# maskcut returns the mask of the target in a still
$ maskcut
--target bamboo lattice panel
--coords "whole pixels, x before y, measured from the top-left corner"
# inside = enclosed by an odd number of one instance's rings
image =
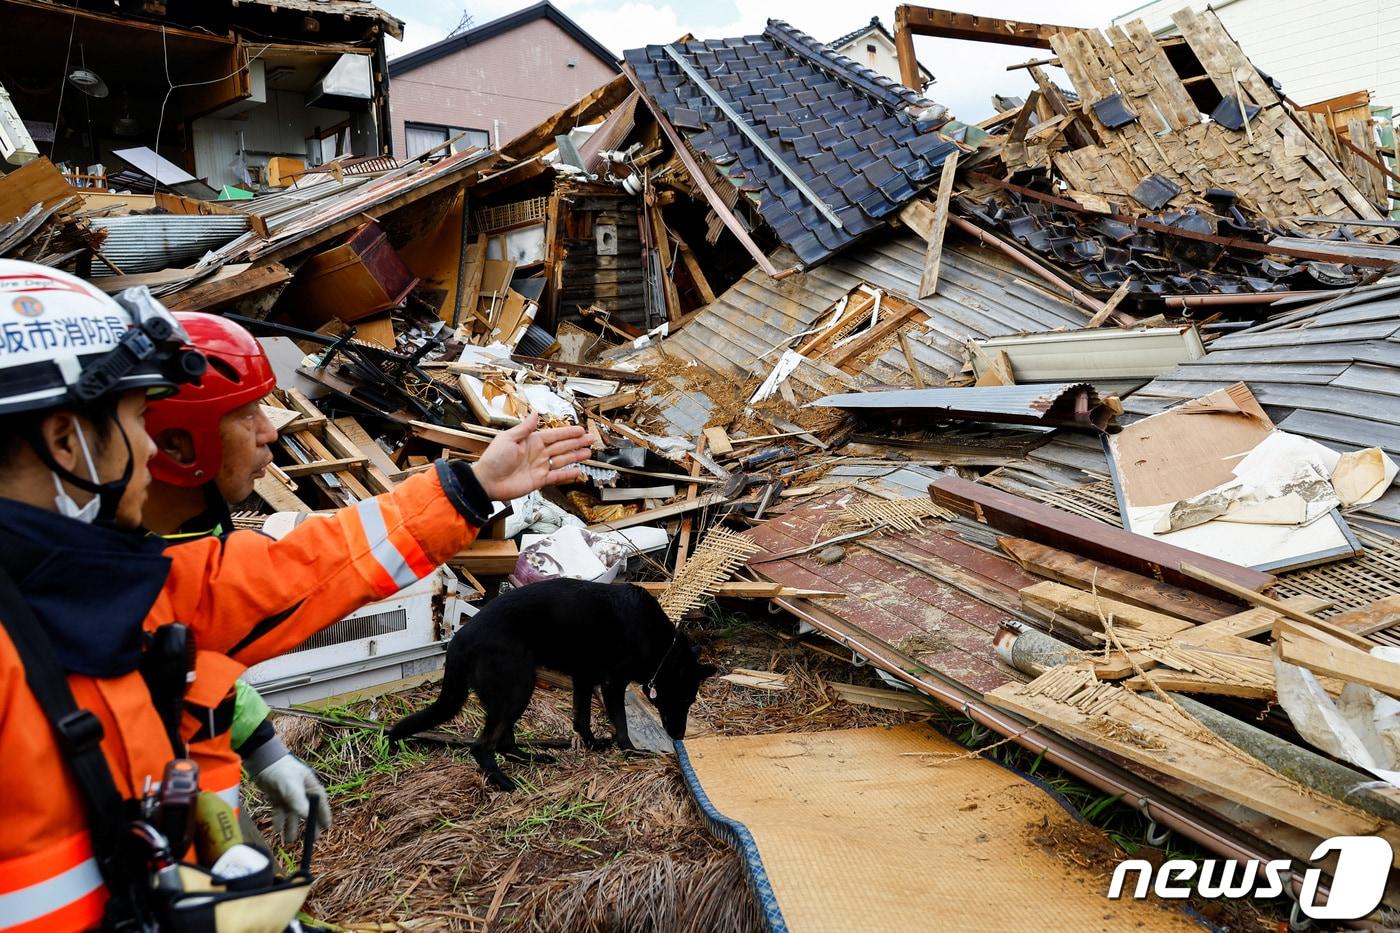
[[[737,567],[762,548],[750,538],[717,526],[712,528],[678,574],[661,594],[659,601],[668,618],[676,622],[707,595],[715,585],[729,578]]]

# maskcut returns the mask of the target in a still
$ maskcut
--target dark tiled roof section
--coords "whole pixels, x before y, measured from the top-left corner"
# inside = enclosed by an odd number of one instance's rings
[[[688,43],[675,49],[841,221],[839,228],[798,189],[683,71],[661,45],[630,51],[625,56],[643,87],[697,154],[711,161],[748,196],[765,223],[808,266],[819,263],[876,228],[937,177],[938,168],[956,145],[934,130],[918,126],[908,110],[936,106],[917,93],[835,52],[782,22],[770,21],[763,35]]]

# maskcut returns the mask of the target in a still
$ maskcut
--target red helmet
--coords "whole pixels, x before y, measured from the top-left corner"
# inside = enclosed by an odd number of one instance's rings
[[[194,487],[213,481],[223,462],[220,422],[225,414],[267,395],[275,388],[276,378],[263,348],[246,329],[217,315],[195,312],[178,312],[174,314],[189,335],[190,345],[207,356],[208,368],[198,385],[183,386],[178,394],[149,403],[145,421],[147,432],[155,439],[168,429],[184,429],[191,436],[194,452],[192,463],[181,463],[158,449],[148,466],[154,478],[172,485]]]

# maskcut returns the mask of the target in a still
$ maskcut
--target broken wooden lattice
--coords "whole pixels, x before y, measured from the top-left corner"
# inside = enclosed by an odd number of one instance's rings
[[[752,539],[716,526],[711,530],[686,563],[684,567],[661,594],[659,602],[669,618],[674,622],[695,606],[718,584],[728,579],[738,566],[761,549]]]
[[[951,512],[937,505],[928,496],[903,499],[864,499],[844,506],[842,517],[823,526],[822,535],[885,526],[898,531],[913,532],[923,527],[930,519],[951,520],[956,517]]]

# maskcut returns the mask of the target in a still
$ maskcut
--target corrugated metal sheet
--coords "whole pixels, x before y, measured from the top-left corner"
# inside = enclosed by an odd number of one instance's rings
[[[134,215],[91,219],[91,226],[107,233],[102,249],[103,254],[127,274],[146,272],[181,266],[230,243],[248,230],[248,218],[237,215]],[[100,263],[93,263],[93,276],[112,274],[112,270]]]
[[[962,369],[967,340],[1084,327],[1086,313],[1025,279],[1023,270],[956,231],[949,231],[945,244],[938,293],[927,300],[917,299],[925,249],[924,242],[910,233],[891,231],[844,253],[823,266],[776,281],[755,268],[664,343],[669,354],[701,362],[717,372],[742,379],[769,370],[784,345],[826,315],[837,300],[864,282],[916,304],[930,318],[924,327],[909,327],[905,332],[926,385],[941,385]],[[909,365],[897,342],[855,378],[818,362],[803,365],[789,378],[820,395],[829,394],[832,383],[864,386],[912,384]],[[791,265],[795,258],[784,249],[774,256],[775,265]],[[642,354],[642,362],[654,361],[655,350]]]
[[[270,237],[265,240],[250,232],[230,243],[218,252],[221,261],[249,261],[265,253],[284,250],[340,221],[365,213],[379,217],[375,211],[387,202],[435,183],[449,183],[457,176],[467,177],[478,163],[496,155],[488,150],[465,150],[429,166],[413,160],[387,172],[371,175],[346,175],[340,182],[325,174],[307,175],[295,186],[275,194],[259,196],[249,201],[230,202],[230,206],[243,212],[255,214],[267,223]]]
[[[1105,427],[1112,416],[1103,408],[1096,391],[1087,383],[1064,383],[931,389],[911,389],[831,395],[817,400],[811,404],[857,412],[892,413],[916,413],[978,421],[1019,424],[1072,424],[1084,427]]]

